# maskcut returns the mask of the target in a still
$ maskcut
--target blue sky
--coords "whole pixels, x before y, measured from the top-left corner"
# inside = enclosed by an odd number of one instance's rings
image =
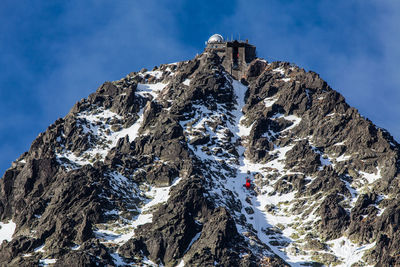
[[[202,52],[205,40],[214,33],[248,39],[257,46],[258,56],[271,60],[288,61],[318,73],[353,106],[379,126],[388,129],[396,139],[400,141],[400,26],[400,1],[378,0],[296,1],[246,0],[220,1],[167,1],[109,1],[103,0],[71,1],[19,1],[3,0],[0,10],[0,173],[4,172],[19,155],[28,149],[35,137],[59,117],[64,117],[75,102],[87,96],[105,81],[119,79],[132,71],[137,71],[144,67],[151,68],[157,65],[189,59]]]

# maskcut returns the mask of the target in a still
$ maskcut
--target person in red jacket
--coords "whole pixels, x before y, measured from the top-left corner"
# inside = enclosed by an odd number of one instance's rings
[[[250,189],[251,185],[250,179],[246,178],[245,188],[246,187],[248,189]]]

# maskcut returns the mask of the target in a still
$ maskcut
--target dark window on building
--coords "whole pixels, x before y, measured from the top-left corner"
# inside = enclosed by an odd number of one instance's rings
[[[232,58],[233,66],[234,70],[236,68],[238,68],[238,60],[239,56],[238,47],[233,47],[232,52]]]

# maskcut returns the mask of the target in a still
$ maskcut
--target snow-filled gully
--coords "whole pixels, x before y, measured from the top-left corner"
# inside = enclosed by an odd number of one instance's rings
[[[204,162],[208,165],[210,173],[214,178],[217,183],[210,191],[216,198],[215,200],[217,204],[226,205],[226,191],[232,192],[242,205],[242,211],[234,213],[235,217],[239,217],[243,214],[246,218],[246,224],[237,223],[237,230],[250,241],[255,237],[249,232],[252,232],[247,224],[250,224],[257,236],[256,239],[269,246],[275,254],[279,255],[284,260],[291,263],[297,263],[292,266],[300,266],[307,258],[302,259],[294,257],[288,257],[286,253],[278,248],[278,246],[273,246],[269,243],[278,241],[281,244],[289,244],[292,240],[288,237],[294,232],[289,226],[280,234],[265,234],[267,230],[275,227],[278,223],[286,225],[294,221],[294,217],[288,217],[283,214],[272,214],[263,212],[265,205],[269,204],[278,205],[279,202],[294,200],[294,193],[291,193],[279,196],[269,196],[266,194],[261,194],[257,195],[243,186],[247,177],[251,178],[247,172],[253,173],[260,172],[263,168],[267,167],[278,170],[282,172],[284,166],[281,162],[285,157],[286,152],[290,150],[293,146],[281,147],[277,147],[274,152],[277,154],[277,158],[265,164],[256,164],[252,163],[244,157],[245,148],[243,145],[247,136],[248,136],[252,127],[246,127],[240,123],[244,118],[242,111],[244,104],[244,99],[247,87],[235,80],[231,80],[237,103],[231,113],[231,119],[226,121],[226,125],[219,125],[222,129],[214,131],[208,127],[207,121],[212,121],[213,116],[219,117],[217,114],[212,114],[204,107],[198,107],[198,118],[194,118],[195,123],[190,128],[186,127],[186,132],[190,134],[193,129],[203,128],[217,143],[216,147],[208,146],[213,150],[223,147],[224,137],[221,133],[225,130],[229,129],[233,135],[231,142],[237,144],[236,148],[239,155],[236,160],[232,160],[232,157],[216,154],[211,155],[200,149],[189,145],[193,152]],[[265,256],[271,256],[273,255],[264,248],[261,253]],[[224,169],[221,162],[227,163],[232,172]],[[186,122],[182,122],[182,126],[185,128]],[[217,178],[223,174],[223,179]],[[246,210],[253,210],[249,214]],[[300,121],[297,118],[296,124]],[[260,254],[259,250],[256,254]]]
[[[257,195],[251,193],[251,191],[242,186],[246,178],[253,178],[247,173],[259,172],[264,167],[273,167],[283,171],[283,165],[280,161],[284,159],[286,152],[290,150],[292,146],[277,148],[278,158],[266,164],[255,164],[246,159],[244,155],[245,148],[242,144],[237,147],[240,156],[239,163],[236,167],[237,171],[236,176],[226,182],[226,188],[235,192],[243,205],[242,212],[246,217],[246,221],[252,225],[258,237],[261,242],[268,245],[273,251],[276,254],[289,263],[298,263],[291,266],[300,266],[299,263],[305,261],[298,258],[289,258],[286,253],[280,250],[275,246],[271,246],[269,242],[278,240],[281,243],[290,243],[292,239],[288,238],[292,231],[283,232],[281,236],[264,234],[266,230],[273,227],[277,224],[287,224],[293,221],[295,217],[290,217],[274,215],[264,212],[265,205],[270,204],[276,205],[280,202],[293,200],[294,196],[294,192],[280,196],[269,196],[261,194]],[[234,79],[232,83],[237,99],[237,105],[233,114],[235,123],[232,127],[234,138],[244,140],[250,133],[251,127],[246,127],[240,123],[244,118],[242,111],[244,104],[244,97],[247,87]],[[241,225],[237,225],[239,233],[249,231]],[[255,212],[252,214],[248,214],[245,208],[250,208]]]
[[[289,145],[285,147],[276,147],[273,152],[278,157],[264,164],[251,162],[244,156],[246,138],[250,133],[252,125],[246,127],[241,122],[245,117],[242,112],[247,87],[235,80],[231,80],[237,103],[225,125],[220,125],[223,130],[210,130],[206,121],[212,121],[213,112],[202,107],[198,109],[198,119],[191,129],[186,128],[186,132],[191,132],[193,128],[203,128],[217,143],[216,147],[209,146],[211,152],[218,148],[218,144],[223,148],[224,136],[220,133],[228,128],[233,134],[231,142],[235,144],[239,156],[232,160],[232,156],[222,155],[216,153],[212,154],[190,145],[191,150],[209,167],[209,172],[213,178],[215,185],[210,190],[215,197],[215,202],[220,205],[228,206],[226,202],[226,192],[231,191],[236,199],[240,201],[242,208],[240,212],[233,211],[233,216],[237,218],[245,216],[246,222],[236,219],[237,230],[252,244],[260,241],[269,247],[276,254],[292,266],[302,266],[312,261],[312,253],[296,253],[297,249],[292,245],[297,241],[292,236],[299,234],[294,225],[301,220],[311,225],[317,218],[312,211],[305,220],[301,219],[301,215],[290,214],[281,210],[290,210],[293,200],[296,200],[295,193],[268,195],[275,189],[270,185],[265,185],[255,191],[246,189],[244,185],[246,178],[251,178],[254,185],[254,173],[260,173],[264,177],[274,171],[282,175],[292,173],[284,168],[285,155],[294,145]],[[328,252],[332,253],[344,262],[344,266],[348,266],[360,260],[363,254],[370,246],[358,247],[343,236],[340,240],[332,240],[327,242]],[[282,133],[288,131],[298,125],[302,119],[295,116],[281,116],[293,122],[291,126],[283,130]],[[266,211],[266,206],[279,207],[273,212]],[[263,256],[273,255],[265,249],[261,249]],[[344,243],[347,249],[341,249],[338,243]],[[232,171],[226,170],[222,162],[226,163]],[[331,164],[327,160],[322,163]],[[185,122],[181,124],[185,129]],[[254,253],[260,255],[259,250]]]

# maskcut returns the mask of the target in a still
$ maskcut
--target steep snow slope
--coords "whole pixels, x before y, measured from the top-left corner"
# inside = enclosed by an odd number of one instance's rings
[[[272,251],[293,266],[300,266],[312,260],[313,255],[304,251],[299,253],[299,240],[304,239],[307,234],[304,230],[295,228],[312,223],[320,218],[314,214],[309,215],[305,221],[301,214],[291,214],[287,212],[299,198],[292,192],[276,194],[274,188],[274,182],[262,185],[265,177],[272,173],[277,173],[281,176],[300,173],[285,169],[285,154],[292,149],[295,145],[287,145],[283,147],[276,147],[270,152],[276,158],[266,163],[252,163],[245,155],[245,147],[246,141],[251,131],[253,124],[247,127],[241,123],[245,118],[241,110],[245,104],[245,94],[248,88],[232,78],[227,77],[236,97],[236,106],[229,112],[219,106],[214,112],[201,106],[192,120],[183,122],[183,126],[195,121],[191,127],[184,127],[190,137],[195,138],[191,134],[194,130],[203,129],[203,134],[208,135],[215,141],[216,145],[204,147],[200,149],[189,146],[197,157],[206,163],[213,183],[209,190],[217,202],[228,207],[232,206],[232,201],[242,208],[233,213],[237,216],[237,226],[240,232],[251,240],[268,245]],[[343,237],[329,243],[326,250],[336,257],[335,262],[341,261],[348,266],[356,262],[361,262],[361,258],[364,252],[373,246],[358,245]],[[273,135],[281,134],[291,130],[298,125],[301,119],[293,115],[284,116],[280,113],[279,117],[294,123],[290,126]],[[231,137],[231,143],[236,144],[237,156],[231,155],[224,147],[224,143]],[[252,189],[248,190],[244,186],[246,178],[251,178],[255,183]],[[321,167],[331,165],[331,161],[323,159]],[[221,123],[222,114],[229,114],[225,123]],[[219,124],[214,131],[207,126],[215,123]],[[210,154],[204,152],[205,147],[208,151],[219,152]],[[263,250],[266,256],[271,255],[267,250]],[[274,206],[273,212],[266,211]],[[262,178],[253,180],[257,176]],[[317,237],[317,242],[322,242]],[[235,200],[228,198],[232,196]]]

